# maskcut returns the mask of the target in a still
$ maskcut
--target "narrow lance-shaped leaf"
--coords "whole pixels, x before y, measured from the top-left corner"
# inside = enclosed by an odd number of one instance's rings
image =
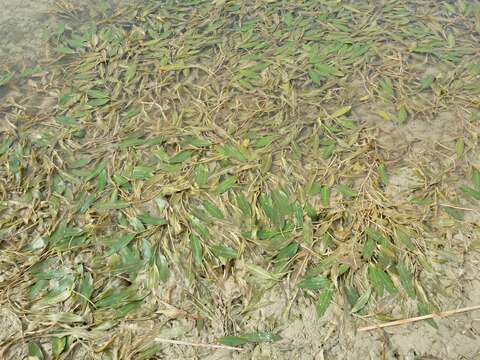
[[[410,272],[406,266],[402,263],[398,263],[396,267],[400,280],[401,283],[403,287],[407,293],[412,299],[416,299],[416,296],[411,277]]]
[[[137,65],[135,64],[129,64],[125,73],[125,82],[129,82],[135,77],[137,69]]]
[[[43,360],[45,358],[44,355],[43,351],[39,344],[36,342],[32,341],[28,343],[28,352],[30,356],[35,358],[39,360]]]
[[[243,345],[247,343],[264,343],[275,342],[281,340],[280,336],[273,333],[267,332],[259,332],[257,333],[253,333],[240,336],[225,336],[218,339],[218,342],[224,345],[231,346],[238,346]]]
[[[478,191],[480,191],[480,170],[474,169],[472,177],[472,181],[474,185],[474,188]]]
[[[200,187],[202,187],[206,185],[208,180],[208,176],[209,172],[208,167],[206,164],[198,164],[195,168],[194,173],[194,177],[196,184]]]
[[[216,189],[217,194],[221,194],[232,188],[235,184],[237,180],[238,179],[234,176],[227,176],[223,181],[219,183]]]
[[[212,252],[218,257],[228,259],[237,257],[237,251],[233,249],[230,247],[223,245],[214,245],[212,248]]]
[[[314,276],[316,277],[312,277],[301,280],[298,284],[299,289],[300,288],[307,289],[323,289],[327,288],[331,285],[331,281],[329,279],[319,276]]]
[[[324,207],[328,207],[330,204],[330,191],[328,187],[326,186],[322,186],[321,191],[321,200],[322,204]]]
[[[79,290],[79,296],[80,294],[79,300],[81,304],[87,303],[90,299],[91,296],[93,292],[93,279],[90,273],[86,273],[82,279],[80,283]]]
[[[337,191],[339,192],[344,196],[348,198],[355,197],[358,195],[357,193],[348,186],[343,184],[340,184],[336,186]]]
[[[250,204],[246,197],[242,194],[244,193],[239,193],[236,195],[236,199],[237,205],[245,216],[249,218],[252,216],[252,212]]]
[[[418,315],[421,316],[430,315],[432,312],[426,304],[419,302],[417,305]],[[431,326],[436,329],[438,329],[438,325],[435,321],[434,319],[426,319],[425,321]]]
[[[52,355],[53,359],[58,359],[60,355],[66,348],[67,340],[67,336],[62,336],[64,337],[54,337],[51,344],[52,350]]]
[[[221,210],[208,200],[204,200],[202,203],[205,209],[211,216],[221,220],[224,219],[224,216]]]
[[[192,234],[191,236],[190,234],[190,245],[192,252],[193,258],[196,265],[200,265],[202,263],[203,257],[202,247],[201,245],[200,238],[197,236]]]
[[[331,288],[327,288],[329,289],[325,289],[320,295],[319,298],[316,303],[316,309],[318,317],[322,317],[325,313],[330,305],[333,297],[333,291]]]
[[[158,270],[159,275],[159,279],[163,282],[165,282],[168,280],[170,273],[168,266],[166,257],[164,255],[160,254],[157,257],[156,265]]]
[[[240,162],[246,162],[247,158],[234,146],[229,144],[226,144],[219,149],[219,152],[223,155],[227,157],[232,158]]]
[[[362,294],[357,300],[351,311],[353,313],[359,312],[361,310],[365,307],[369,300],[372,292],[372,289],[370,288]]]

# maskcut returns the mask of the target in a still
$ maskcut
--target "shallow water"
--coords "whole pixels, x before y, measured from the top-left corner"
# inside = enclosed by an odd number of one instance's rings
[[[292,342],[292,348],[298,347],[298,350],[285,349],[285,360],[297,355],[297,359],[332,358],[356,359],[365,358],[396,358],[408,360],[422,359],[418,356],[436,356],[445,359],[456,359],[462,356],[473,359],[480,350],[478,312],[442,321],[438,331],[422,324],[392,330],[384,334],[377,333],[357,335],[350,329],[351,324],[338,324],[333,322],[339,318],[330,317],[328,321],[316,318],[315,313],[310,308],[303,311],[282,334],[288,340]],[[46,41],[53,31],[64,21],[74,24],[74,21],[60,18],[50,13],[54,0],[0,0],[0,62],[4,70],[14,70],[18,72],[41,64],[46,47]],[[457,114],[444,110],[429,123],[412,121],[400,129],[394,122],[383,119],[376,109],[360,106],[354,110],[354,116],[372,116],[369,125],[378,129],[378,145],[391,150],[402,147],[406,140],[413,151],[421,155],[439,144],[447,144],[450,151],[458,134]],[[415,172],[412,168],[398,168],[391,172],[392,180],[386,189],[386,193],[398,197],[406,189],[419,187],[418,176]],[[452,300],[448,305],[456,307],[480,298],[480,282],[477,275],[469,275],[468,280],[462,288],[466,298]],[[478,253],[466,256],[463,263],[458,265],[449,275],[453,278],[459,274],[477,274],[480,266]],[[316,331],[335,333],[339,330],[347,340],[339,340],[327,349],[322,349],[323,345]],[[17,96],[26,91],[24,79],[13,86],[0,88],[0,102],[10,92]],[[265,300],[270,304],[266,307],[271,315],[281,313],[283,304],[276,303],[278,293]],[[6,311],[0,314],[0,329],[18,326]],[[426,75],[433,72],[437,77],[444,70],[420,65],[420,72]],[[450,238],[465,241],[462,234],[449,234]],[[438,162],[444,161],[444,157],[451,157],[450,153],[443,155],[439,150]],[[257,359],[268,357],[257,352],[251,356]],[[256,323],[264,320],[264,314],[257,315]],[[308,347],[308,355],[302,356],[302,347]],[[476,166],[480,166],[479,159],[473,158],[472,163]],[[229,358],[212,355],[208,359]],[[125,1],[110,2],[114,7]],[[236,284],[230,284],[232,294]],[[5,339],[0,330],[0,340]],[[474,125],[477,132],[479,125]]]

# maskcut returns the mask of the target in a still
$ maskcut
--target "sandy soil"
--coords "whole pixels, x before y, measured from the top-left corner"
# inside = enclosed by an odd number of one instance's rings
[[[300,299],[291,310],[281,333],[283,340],[272,345],[260,345],[253,350],[233,355],[235,359],[400,359],[408,360],[433,359],[480,359],[480,312],[473,312],[440,320],[438,331],[423,322],[385,330],[378,330],[367,333],[356,333],[355,327],[367,322],[352,318],[341,302],[331,306],[326,316],[318,321],[312,304]],[[54,0],[0,0],[0,63],[9,65],[34,62],[41,52],[48,33],[57,26],[58,20],[47,14]],[[402,130],[385,121],[380,139],[390,146],[399,142],[409,141],[417,153],[439,142],[448,143],[455,134],[454,120],[448,115],[440,115],[436,120],[429,123],[412,122]],[[446,310],[477,304],[480,297],[480,254],[466,254],[442,279],[446,287],[454,287],[456,296],[440,305]],[[256,313],[250,321],[267,321],[272,318],[285,318],[285,308],[292,296],[272,293],[266,301],[271,303]],[[208,351],[188,350],[179,354],[172,349],[171,358],[232,359],[232,353],[219,351],[213,355]],[[0,341],[19,331],[21,326],[10,313],[0,310]],[[460,234],[451,234],[458,248],[468,248],[470,240]],[[399,172],[398,179],[391,182],[399,188],[391,190],[398,191],[405,182]]]
[[[48,32],[54,28],[55,20],[48,15],[48,11],[54,2],[53,0],[0,0],[0,63],[5,64],[18,64],[24,62],[30,63],[34,62],[44,45]]]

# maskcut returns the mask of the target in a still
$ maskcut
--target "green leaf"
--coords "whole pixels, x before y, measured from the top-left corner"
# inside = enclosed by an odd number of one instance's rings
[[[137,69],[137,65],[135,64],[129,64],[125,73],[125,82],[128,83],[135,77]]]
[[[276,257],[276,260],[279,261],[290,259],[292,257],[297,253],[299,247],[299,243],[293,242],[281,250],[279,252]]]
[[[115,253],[119,251],[123,248],[127,246],[135,237],[135,235],[131,234],[125,234],[121,236],[118,239],[110,248],[106,253],[105,256],[110,256]]]
[[[135,354],[135,360],[147,360],[154,359],[156,354],[162,352],[164,349],[163,345],[159,344],[158,344],[147,347],[146,349],[139,352]]]
[[[333,297],[333,290],[329,288],[327,289],[326,289],[321,293],[319,298],[316,303],[316,310],[318,318],[323,316],[330,305]]]
[[[57,304],[62,302],[66,300],[70,297],[73,287],[74,283],[74,277],[71,275],[65,275],[58,283],[55,287],[48,292],[39,302],[42,306],[49,305]]]
[[[321,184],[317,182],[313,182],[308,188],[308,195],[313,196],[314,196],[321,193],[322,189],[322,188]]]
[[[480,191],[478,191],[470,187],[462,186],[461,189],[462,191],[467,197],[472,198],[478,200],[480,200]]]
[[[82,177],[86,178],[86,182],[96,177],[105,169],[107,165],[107,161],[101,161],[90,171],[77,170],[73,170],[72,173],[73,175]]]
[[[464,214],[462,210],[451,207],[445,206],[444,205],[443,209],[450,217],[456,220],[461,221],[464,219]]]
[[[255,149],[260,149],[270,145],[276,138],[276,136],[272,135],[267,135],[256,139],[252,144]]]
[[[147,225],[153,225],[160,226],[168,224],[168,221],[162,218],[155,217],[150,215],[151,214],[143,213],[138,215],[137,214],[137,218],[143,223]]]
[[[304,289],[323,289],[327,288],[331,286],[331,281],[328,279],[324,277],[320,276],[313,276],[315,277],[310,277],[302,280],[298,283],[297,287]]]
[[[202,187],[206,185],[207,184],[209,171],[208,166],[204,164],[198,164],[195,168],[194,172],[194,176],[196,184],[200,187]]]
[[[429,315],[433,312],[429,309],[429,306],[423,303],[419,302],[417,305],[418,315],[421,316]],[[426,319],[425,321],[431,326],[436,329],[438,329],[438,324],[433,320],[435,319]]]
[[[54,322],[63,323],[76,323],[83,322],[85,321],[83,317],[77,314],[72,313],[68,312],[58,312],[51,314],[47,315],[47,317],[50,321]]]
[[[173,164],[177,164],[182,163],[191,158],[193,152],[188,150],[185,150],[178,153],[169,159],[169,163]]]
[[[100,203],[96,205],[96,208],[99,210],[115,210],[122,209],[126,208],[130,206],[130,203],[122,201],[117,201],[113,202],[110,202]]]
[[[192,252],[193,257],[195,264],[200,265],[201,265],[203,258],[203,254],[200,239],[198,236],[192,234],[191,236],[190,234],[190,245]]]
[[[208,230],[197,217],[192,216],[192,218],[191,223],[193,228],[199,235],[205,239],[208,239],[210,236],[210,234]]]
[[[43,360],[44,359],[44,355],[42,349],[38,343],[33,341],[32,341],[28,343],[28,355],[36,358],[39,360]]]
[[[93,292],[93,279],[90,273],[86,273],[82,279],[79,286],[79,293],[80,295],[79,300],[81,304],[83,304],[87,303],[91,296]]]
[[[163,282],[165,283],[168,279],[170,274],[168,267],[167,260],[165,256],[161,254],[160,253],[157,257],[156,265],[159,273],[159,279]]]
[[[34,284],[28,288],[27,293],[29,298],[31,299],[35,299],[42,291],[42,290],[46,289],[49,283],[49,281],[47,280],[41,279]]]
[[[141,251],[143,256],[143,258],[147,259],[149,264],[152,264],[154,260],[154,251],[152,245],[148,239],[144,238],[145,239],[142,239],[140,243],[141,247]]]
[[[326,186],[322,186],[320,194],[321,198],[321,202],[324,207],[328,207],[330,203],[330,191],[328,187]]]
[[[137,166],[133,168],[132,175],[131,174],[132,179],[137,180],[147,180],[154,176],[154,170],[152,167],[144,166]]]
[[[54,337],[51,344],[52,350],[52,355],[53,359],[58,359],[61,353],[66,349],[67,337],[65,336],[63,337]]]
[[[458,138],[455,144],[456,156],[457,158],[461,158],[464,152],[464,139],[462,138],[459,139]]]
[[[304,223],[303,216],[304,218],[303,210],[302,206],[297,202],[296,201],[293,205],[294,210],[295,222],[296,226],[300,228],[303,226],[303,221]]]
[[[408,116],[408,112],[406,106],[404,105],[402,105],[399,110],[398,115],[398,121],[400,124],[404,124],[407,120]]]
[[[75,125],[77,124],[77,120],[74,118],[70,116],[57,116],[55,119],[57,122],[61,124],[66,126]]]
[[[12,144],[14,140],[13,138],[5,138],[0,144],[0,155],[2,155],[7,152],[10,147]]]
[[[278,210],[281,216],[291,215],[293,211],[293,209],[290,203],[289,198],[287,194],[281,190],[276,190],[272,192],[272,198],[274,209]]]
[[[379,274],[379,270],[373,265],[368,266],[368,277],[375,291],[380,297],[383,296],[384,292],[384,285],[381,279]]]
[[[306,244],[310,246],[313,242],[314,231],[312,221],[310,217],[307,217],[303,222],[303,239]]]
[[[139,108],[130,108],[132,109],[128,109],[126,112],[122,113],[122,117],[126,120],[132,118],[137,115],[141,112],[141,109]]]
[[[247,158],[234,146],[229,144],[225,144],[225,145],[219,148],[219,153],[226,157],[232,158],[240,162],[247,162]]]
[[[326,160],[330,158],[332,155],[335,149],[336,145],[335,143],[330,143],[323,147],[322,158]]]
[[[100,192],[104,191],[105,187],[106,187],[108,175],[106,169],[104,169],[99,173],[97,181],[97,191]]]
[[[385,167],[385,166],[383,163],[379,165],[377,170],[378,172],[379,177],[382,183],[382,184],[387,185],[388,183],[388,176]]]
[[[108,103],[111,100],[108,98],[99,98],[97,99],[93,99],[88,101],[87,104],[88,106],[95,107],[99,107],[104,105]]]
[[[136,289],[132,287],[128,288],[116,289],[109,289],[103,292],[95,303],[96,308],[117,308],[124,304],[130,299],[137,293]]]
[[[375,249],[375,244],[376,246],[374,239],[370,237],[367,237],[367,239],[365,243],[364,244],[362,251],[362,256],[367,260],[369,260],[372,256]]]
[[[478,191],[480,191],[480,171],[474,168],[472,176],[472,181],[474,185],[474,188]]]
[[[358,193],[351,189],[349,186],[341,184],[339,184],[336,186],[336,190],[339,192],[344,196],[348,198],[356,197],[358,194]]]
[[[243,193],[237,193],[236,195],[236,199],[237,205],[240,209],[246,218],[251,218],[252,214],[251,206],[249,202],[245,196],[244,197]]]
[[[361,295],[357,300],[351,311],[352,313],[356,313],[363,309],[365,307],[369,300],[371,296],[372,290],[370,287],[366,292]]]
[[[212,143],[209,140],[192,136],[188,136],[184,141],[183,144],[188,145],[190,145],[198,148],[202,148],[211,146]]]
[[[213,246],[212,247],[212,252],[213,252],[215,256],[228,259],[235,258],[238,256],[237,251],[229,247],[222,245],[215,245]]]
[[[416,197],[411,200],[411,203],[422,206],[430,205],[433,203],[433,199],[429,198],[423,198]]]
[[[393,86],[390,79],[388,78],[384,78],[386,79],[381,79],[379,82],[380,87],[379,92],[380,96],[385,100],[390,101],[393,99],[394,93]]]
[[[403,263],[398,263],[396,267],[400,280],[401,283],[403,287],[409,296],[411,298],[415,300],[416,296],[411,277],[410,272],[407,268]]]
[[[247,343],[266,343],[275,342],[281,340],[281,336],[268,332],[260,332],[256,333],[253,333],[240,336],[225,336],[218,339],[218,343],[229,346],[238,346],[243,345]]]
[[[390,276],[384,270],[378,269],[378,274],[383,284],[385,289],[392,295],[396,294],[398,291],[393,282]]]
[[[247,264],[246,266],[247,270],[253,274],[256,277],[262,280],[271,281],[278,281],[282,278],[282,274],[278,273],[270,272],[266,270],[259,266],[252,264]]]
[[[359,296],[357,291],[355,288],[345,287],[345,292],[347,299],[347,300],[351,306],[354,306],[357,301],[359,298]]]
[[[415,247],[412,241],[411,242],[411,237],[409,233],[405,231],[400,228],[398,228],[395,230],[395,234],[396,238],[397,239],[407,247],[407,249],[412,251],[415,250]]]
[[[82,158],[69,162],[68,167],[71,169],[76,169],[81,168],[90,163],[93,160],[89,157],[85,158]]]
[[[54,49],[57,53],[58,53],[66,55],[75,54],[76,52],[76,51],[68,47],[64,46],[61,46]]]
[[[366,228],[365,231],[369,238],[371,238],[377,243],[383,245],[388,245],[389,243],[389,242],[382,234],[375,230],[371,228]]]
[[[311,81],[317,85],[321,85],[321,82],[322,78],[320,73],[313,68],[311,68],[308,70],[308,74]]]
[[[3,74],[0,73],[0,87],[9,83],[12,78],[13,78],[14,74],[15,73],[11,73],[7,72]]]
[[[232,188],[235,184],[237,180],[238,179],[234,176],[227,176],[223,181],[219,183],[216,189],[217,194],[221,194]]]
[[[433,75],[428,75],[422,79],[421,82],[420,86],[420,90],[424,90],[430,87],[433,83],[434,79],[435,79]]]
[[[221,220],[224,219],[224,216],[221,210],[208,200],[204,200],[202,203],[202,204],[205,209],[211,216]]]
[[[104,99],[109,98],[109,95],[106,93],[99,90],[91,89],[86,91],[88,97],[92,99]]]
[[[332,119],[333,118],[336,118],[346,114],[351,110],[351,106],[345,106],[340,108],[331,114]]]

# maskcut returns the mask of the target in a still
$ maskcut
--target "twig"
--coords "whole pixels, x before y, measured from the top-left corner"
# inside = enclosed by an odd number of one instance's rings
[[[195,343],[182,341],[169,339],[159,338],[155,338],[155,341],[163,343],[167,343],[179,345],[198,347],[208,348],[219,349],[224,349],[238,351],[244,351],[244,349],[236,347],[229,346],[223,345],[205,344],[203,343]]]
[[[473,311],[480,310],[480,305],[476,305],[474,306],[466,307],[458,309],[446,311],[442,312],[434,313],[427,315],[409,318],[407,319],[397,320],[381,324],[368,326],[357,329],[360,332],[368,331],[388,327],[390,327],[407,324],[415,322],[429,319],[434,318],[439,318],[446,317],[457,314],[467,312]]]

